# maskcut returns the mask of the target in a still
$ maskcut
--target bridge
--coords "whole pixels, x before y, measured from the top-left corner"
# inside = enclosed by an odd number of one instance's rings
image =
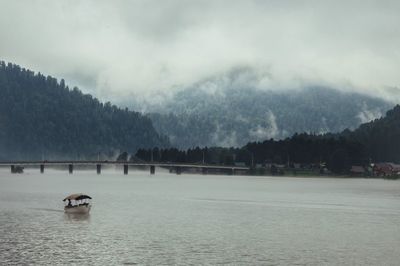
[[[139,162],[141,163],[125,161],[107,161],[109,160],[101,161],[49,161],[6,161],[0,162],[0,167],[10,167],[12,173],[18,173],[17,169],[28,166],[40,168],[40,173],[44,173],[45,167],[54,166],[67,166],[70,174],[73,174],[74,166],[91,166],[96,167],[97,174],[101,174],[102,166],[105,165],[123,166],[123,174],[127,175],[130,167],[148,167],[151,175],[155,174],[156,167],[167,168],[171,172],[175,171],[176,174],[181,174],[183,169],[199,169],[203,174],[207,174],[209,170],[222,171],[228,174],[233,175],[239,172],[246,172],[251,169],[249,167],[233,166],[222,165],[187,163],[173,163],[151,162]]]

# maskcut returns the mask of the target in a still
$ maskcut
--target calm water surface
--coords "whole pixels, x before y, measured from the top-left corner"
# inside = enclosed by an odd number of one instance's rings
[[[72,175],[62,171],[48,170],[42,175],[33,169],[21,175],[10,175],[8,169],[0,169],[0,265],[56,265],[60,264],[103,265],[214,265],[218,264],[239,265],[400,265],[400,181],[360,179],[309,178],[178,175],[157,172],[154,177],[145,172],[131,172],[125,177],[121,172],[105,171],[99,176],[93,171],[77,171]],[[63,213],[62,200],[67,194],[82,192],[92,195],[94,204],[90,216],[69,216]]]

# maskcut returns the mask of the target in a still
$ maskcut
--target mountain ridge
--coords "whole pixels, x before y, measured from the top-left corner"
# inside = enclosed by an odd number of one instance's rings
[[[121,150],[135,151],[136,149],[156,146],[163,147],[170,145],[168,139],[155,131],[150,119],[137,112],[133,112],[126,109],[122,109],[108,102],[102,103],[89,94],[84,94],[76,87],[70,90],[63,79],[59,81],[53,77],[47,76],[22,68],[17,65],[0,61],[0,157],[8,159],[49,159],[64,158],[69,159],[98,158],[99,153],[102,157],[109,157]]]
[[[393,106],[391,102],[354,92],[346,92],[331,88],[314,86],[301,89],[273,90],[265,90],[253,87],[228,86],[234,82],[227,82],[228,85],[219,87],[214,84],[207,87],[198,84],[179,91],[166,98],[164,102],[153,104],[142,103],[138,104],[133,102],[129,106],[135,109],[146,110],[148,116],[153,122],[155,128],[160,133],[166,134],[170,138],[172,145],[181,148],[187,148],[199,146],[241,146],[250,141],[259,141],[270,138],[281,139],[303,132],[323,134],[328,132],[337,133],[349,128],[354,129],[359,125],[380,117]]]

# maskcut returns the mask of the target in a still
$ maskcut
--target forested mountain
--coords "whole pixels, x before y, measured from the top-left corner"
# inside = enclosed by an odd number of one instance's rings
[[[249,166],[268,163],[289,165],[300,164],[318,168],[325,165],[333,172],[339,174],[349,173],[351,165],[369,166],[371,162],[389,162],[400,163],[400,106],[398,105],[386,113],[385,117],[363,124],[354,131],[346,130],[340,133],[334,134],[329,133],[325,134],[297,134],[283,140],[275,140],[271,139],[260,142],[251,142],[240,148],[225,148],[217,147],[180,150],[174,148],[149,150],[141,149],[134,155],[140,159],[148,161],[152,160],[166,162],[170,161],[192,163],[211,163],[233,165],[237,162],[244,163]]]
[[[104,156],[109,156],[115,151],[121,150],[134,151],[139,148],[143,148],[156,146],[165,147],[168,143],[168,138],[160,136],[155,130],[150,119],[136,112],[118,108],[108,102],[104,104],[87,94],[83,94],[77,87],[71,89],[66,86],[64,80],[58,81],[54,78],[24,69],[17,65],[0,62],[0,159],[44,159],[67,158],[73,159],[94,158],[100,153]]]
[[[173,147],[186,148],[200,146],[222,146],[227,147],[234,146],[239,147],[250,141],[260,141],[271,138],[282,139],[289,137],[296,133],[306,132],[319,134],[329,132],[340,132],[347,128],[354,129],[361,124],[382,116],[392,105],[382,100],[357,93],[348,93],[325,87],[306,87],[302,89],[263,89],[253,79],[243,78],[243,74],[234,73],[220,78],[209,79],[177,92],[160,104],[146,104],[134,102],[130,105],[147,112],[158,132],[169,135]]]
[[[266,140],[262,142],[257,142],[249,143],[241,150],[250,151],[256,156],[258,161],[269,160],[279,160],[287,163],[289,159],[293,162],[305,163],[330,162],[334,159],[341,160],[346,160],[348,164],[367,165],[372,162],[389,162],[400,163],[400,106],[396,105],[393,109],[387,111],[386,115],[381,118],[362,124],[356,129],[352,131],[347,129],[342,132],[335,134],[329,133],[320,135],[296,134],[290,138],[280,141]]]
[[[400,163],[400,106],[398,105],[387,112],[385,117],[363,124],[353,132],[347,131],[343,132],[342,135],[349,139],[356,140],[364,144],[368,153],[374,161],[383,162],[395,162]]]

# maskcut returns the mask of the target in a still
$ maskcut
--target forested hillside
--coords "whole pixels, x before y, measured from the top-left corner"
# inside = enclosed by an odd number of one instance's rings
[[[157,131],[169,136],[173,146],[184,148],[199,146],[222,146],[227,147],[234,146],[239,147],[250,141],[260,141],[271,138],[282,139],[289,137],[296,133],[306,132],[320,134],[331,132],[341,132],[347,128],[354,129],[361,124],[380,117],[394,105],[380,99],[357,93],[340,91],[335,89],[324,87],[306,87],[299,89],[272,89],[260,88],[259,81],[249,73],[241,71],[237,71],[222,77],[217,77],[199,82],[190,87],[182,89],[160,104],[143,104],[143,100],[138,103],[133,99],[130,106],[148,112]]]
[[[185,150],[171,149],[138,150],[136,157],[149,161],[150,159],[168,162],[172,161],[194,163],[212,163],[232,165],[236,162],[244,162],[247,166],[269,163],[291,165],[295,163],[316,166],[325,165],[333,172],[338,174],[347,173],[352,165],[368,166],[373,162],[389,162],[400,163],[400,106],[397,105],[382,118],[363,124],[354,131],[347,130],[336,134],[309,134],[305,133],[297,134],[283,140],[275,140],[271,139],[260,142],[251,142],[240,148],[220,148],[216,147],[208,148],[198,148]]]
[[[55,78],[30,71],[9,63],[0,62],[0,158],[4,160],[9,159],[43,159],[68,158],[73,159],[96,158],[100,152],[103,157],[112,155],[114,151],[123,150],[134,151],[139,148],[147,148],[155,146],[164,147],[169,144],[167,138],[161,136],[155,130],[150,119],[136,112],[118,108],[110,103],[103,104],[89,94],[84,94],[77,88],[70,89],[62,79],[59,83]]]
[[[364,144],[368,152],[374,161],[386,162],[395,162],[400,163],[400,106],[398,105],[387,112],[385,117],[363,124],[353,132],[346,131],[342,134],[349,139],[356,140]]]

